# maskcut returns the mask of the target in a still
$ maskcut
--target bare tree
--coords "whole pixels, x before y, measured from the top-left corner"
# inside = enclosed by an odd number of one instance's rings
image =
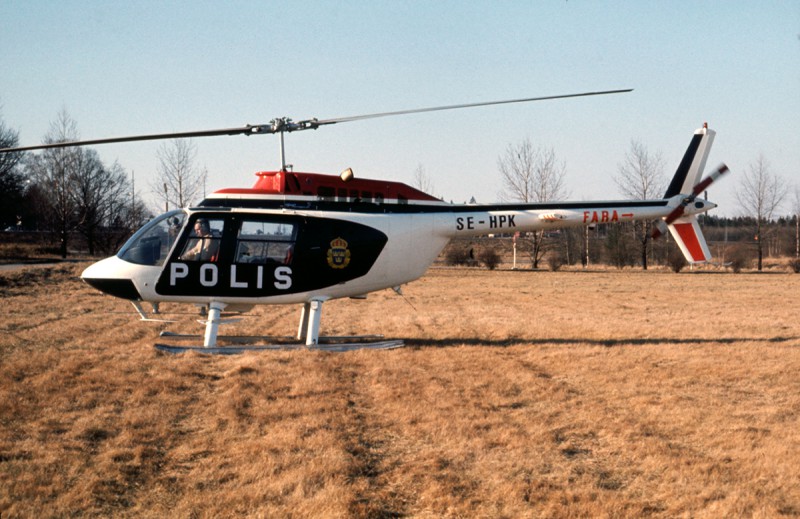
[[[751,164],[741,179],[736,196],[744,215],[754,218],[755,222],[754,236],[757,248],[757,267],[760,272],[763,266],[763,239],[764,230],[787,195],[786,185],[780,177],[770,171],[770,165],[763,155],[759,155],[755,162]]]
[[[644,144],[632,140],[630,150],[626,153],[624,162],[618,168],[618,174],[614,179],[621,194],[627,198],[638,200],[644,200],[662,196],[666,188],[666,180],[664,172],[664,160],[660,153],[650,154]],[[649,245],[652,225],[651,221],[635,221],[634,226],[634,232],[640,247],[640,257],[643,270],[647,270],[648,266]]]
[[[119,229],[119,223],[131,204],[137,205],[136,198],[129,198],[130,186],[125,171],[117,162],[107,168],[95,151],[87,148],[72,147],[45,150],[27,161],[28,173],[33,182],[31,197],[37,201],[47,226],[58,238],[61,257],[67,256],[70,236],[73,231],[80,232],[85,238],[90,254],[95,254],[97,248],[116,244],[115,236],[127,234],[128,228]],[[76,124],[63,109],[43,140],[47,143],[65,142],[78,139]]]
[[[3,202],[0,206],[0,224],[4,229],[8,224],[16,225],[23,208],[23,201],[25,189],[25,179],[20,167],[23,153],[0,154],[0,198]],[[18,132],[6,127],[4,121],[0,117],[0,148],[10,148],[18,145]]]
[[[421,191],[432,195],[434,190],[434,186],[431,178],[426,172],[424,167],[422,164],[418,164],[418,165],[414,172],[413,181],[413,186]]]
[[[503,183],[503,191],[500,196],[505,200],[527,203],[535,203],[561,200],[567,196],[565,185],[566,169],[564,163],[558,161],[554,149],[535,148],[528,138],[515,145],[509,145],[505,153],[498,160],[498,167]],[[538,268],[539,262],[546,251],[543,231],[533,232],[530,241],[530,251],[533,268]]]
[[[204,172],[195,165],[196,155],[196,147],[187,139],[176,139],[163,144],[158,148],[157,155],[159,162],[157,182],[151,187],[156,195],[164,204],[166,208],[172,207],[185,208],[194,201],[202,194],[205,180]]]
[[[59,249],[62,257],[67,257],[69,235],[75,228],[77,224],[76,206],[72,191],[73,178],[75,177],[75,169],[79,162],[79,148],[57,148],[44,150],[41,154],[34,155],[29,162],[29,175],[37,185],[40,192],[47,195],[42,199],[45,203],[42,209],[47,227],[56,234],[59,242]],[[65,110],[61,110],[56,120],[52,123],[44,139],[46,144],[78,140],[77,126]]]
[[[105,166],[93,150],[82,150],[77,156],[78,163],[75,168],[72,189],[77,212],[77,228],[85,238],[90,254],[94,255],[97,242],[101,229],[109,229],[117,224],[121,215],[125,213],[129,201],[127,196],[130,188],[126,174],[123,168],[116,162],[109,168]]]
[[[0,155],[0,179],[4,179],[9,174],[14,173],[22,157],[22,153],[6,153]],[[7,148],[16,147],[18,144],[18,132],[6,126],[4,122],[0,117],[0,147]]]
[[[800,260],[800,186],[795,186],[794,195],[793,206],[793,210],[795,222],[795,258]]]
[[[153,214],[147,209],[145,204],[137,193],[135,185],[135,176],[132,170],[130,182],[130,199],[129,203],[125,205],[125,211],[121,216],[122,220],[118,223],[132,232],[142,226],[145,222],[153,217]]]

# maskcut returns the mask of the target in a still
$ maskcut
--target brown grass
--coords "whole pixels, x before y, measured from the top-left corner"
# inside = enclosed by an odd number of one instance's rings
[[[407,349],[336,354],[298,351],[219,356],[160,354],[151,347],[163,325],[136,322],[127,303],[98,294],[77,280],[81,265],[3,273],[0,282],[4,312],[0,329],[0,516],[122,516],[451,517],[676,516],[699,517],[800,515],[800,327],[796,305],[800,276],[789,274],[711,274],[651,272],[490,272],[465,269],[437,270],[404,288],[408,302],[387,290],[362,301],[331,301],[324,306],[324,334],[379,333],[408,339]],[[225,333],[291,334],[295,331],[298,307],[261,307]],[[202,332],[190,314],[169,330]],[[185,307],[164,304],[166,311],[193,312]]]
[[[60,258],[57,247],[48,246],[43,241],[35,239],[30,236],[19,233],[0,233],[0,264],[15,262],[33,263]]]

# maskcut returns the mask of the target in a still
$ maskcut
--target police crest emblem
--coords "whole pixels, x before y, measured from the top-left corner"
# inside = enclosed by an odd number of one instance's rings
[[[330,247],[327,252],[327,261],[330,267],[336,269],[342,269],[348,266],[351,257],[351,253],[348,249],[348,242],[339,237],[330,242]]]

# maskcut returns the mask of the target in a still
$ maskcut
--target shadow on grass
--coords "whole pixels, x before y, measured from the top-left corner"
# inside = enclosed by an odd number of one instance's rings
[[[442,347],[471,346],[498,347],[503,348],[518,345],[584,345],[609,347],[630,346],[663,345],[703,345],[748,343],[765,344],[786,343],[795,341],[800,342],[800,337],[789,337],[778,336],[774,337],[725,337],[709,339],[699,338],[631,338],[609,339],[577,339],[555,338],[530,338],[516,337],[505,339],[464,338],[440,339],[431,339],[409,338],[402,339],[407,347]]]

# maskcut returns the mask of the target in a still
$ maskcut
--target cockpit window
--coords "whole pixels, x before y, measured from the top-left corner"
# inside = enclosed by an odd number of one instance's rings
[[[119,258],[129,262],[143,265],[160,266],[164,263],[182,227],[187,214],[181,210],[175,210],[164,214],[150,221],[132,236],[123,246],[117,254]]]
[[[296,225],[292,223],[248,220],[242,221],[238,234],[237,240],[236,263],[279,264],[291,265],[296,237]]]

